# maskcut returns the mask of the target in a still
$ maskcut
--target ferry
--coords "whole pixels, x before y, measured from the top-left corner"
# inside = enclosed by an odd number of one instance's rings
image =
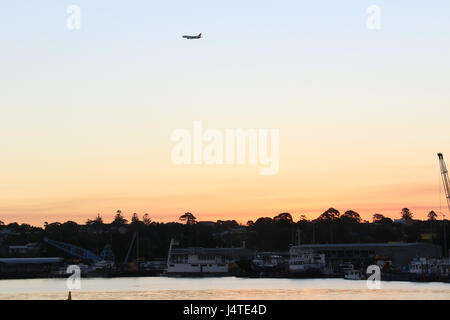
[[[292,246],[290,250],[289,269],[290,274],[295,277],[306,277],[323,276],[326,264],[325,259],[325,254],[320,254],[310,250],[306,250],[300,246]]]
[[[230,276],[239,268],[237,262],[247,259],[250,255],[249,251],[244,248],[203,248],[199,247],[183,248],[173,248],[173,246],[179,244],[172,239],[169,249],[167,261],[167,267],[165,275],[170,276],[201,276]]]

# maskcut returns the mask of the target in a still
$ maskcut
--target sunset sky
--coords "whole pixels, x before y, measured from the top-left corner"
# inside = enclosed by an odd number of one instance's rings
[[[42,226],[44,222],[73,220],[81,223],[100,214],[110,222],[116,210],[121,209],[129,219],[133,212],[148,213],[154,221],[175,221],[187,210],[202,220],[234,219],[243,222],[263,216],[274,216],[281,212],[290,212],[296,221],[303,214],[313,219],[331,206],[343,212],[352,208],[367,220],[376,212],[398,219],[402,207],[409,207],[417,218],[425,218],[429,210],[447,210],[441,186],[437,153],[442,152],[450,165],[450,1],[351,1],[268,1],[196,1],[17,0],[0,2],[0,109],[0,145],[2,153],[0,172],[0,220],[6,223],[15,221]],[[274,128],[280,131],[279,173],[271,176],[260,175],[260,165],[174,165],[171,160],[171,133],[178,128],[192,129],[194,120],[201,120],[205,128]],[[81,7],[81,29],[71,31],[66,27],[67,7],[73,4]],[[366,8],[373,4],[381,8],[381,30],[368,30]],[[189,41],[180,36],[201,33],[205,39]]]

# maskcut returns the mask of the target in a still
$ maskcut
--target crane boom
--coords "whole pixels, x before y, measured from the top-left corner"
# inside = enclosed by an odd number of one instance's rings
[[[450,213],[450,182],[448,174],[448,171],[442,153],[439,153],[438,156],[439,158],[441,171],[443,182],[444,187],[446,195],[447,203],[449,211]]]
[[[138,234],[136,231],[133,235],[128,251],[126,256],[123,262],[123,264],[124,266],[127,262],[129,258],[131,251],[131,250],[136,239],[138,235]],[[137,258],[138,260],[138,257]]]
[[[96,261],[100,261],[103,259],[102,258],[90,251],[86,249],[70,244],[69,244],[62,242],[49,239],[45,239],[47,243],[63,251],[81,259]]]
[[[447,201],[448,208],[450,213],[450,184],[447,167],[446,166],[443,155],[442,153],[439,153],[438,156],[440,163],[441,172]],[[443,215],[444,243],[444,256],[447,257],[449,253],[447,249],[447,239],[446,224],[445,215]]]

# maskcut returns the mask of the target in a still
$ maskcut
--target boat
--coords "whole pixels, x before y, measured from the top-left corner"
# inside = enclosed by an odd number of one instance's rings
[[[450,259],[430,259],[422,257],[418,257],[411,261],[408,267],[408,273],[412,276],[412,280],[417,281],[450,281]]]
[[[290,250],[289,268],[289,272],[291,276],[296,277],[319,277],[323,275],[326,264],[325,259],[325,254],[320,254],[310,250],[306,250],[300,246],[292,246]]]
[[[421,257],[416,257],[409,264],[401,269],[392,265],[384,266],[381,270],[381,281],[402,281],[425,282],[450,282],[450,263],[448,259],[438,259],[432,258],[432,259]]]
[[[252,273],[257,275],[259,277],[271,278],[274,277],[280,277],[286,275],[287,269],[287,263],[286,258],[279,254],[267,252],[257,253],[251,261],[251,267]]]
[[[357,270],[353,269],[351,270],[347,270],[344,275],[344,279],[349,280],[364,280],[365,278],[360,270]]]
[[[171,239],[167,261],[167,268],[165,274],[168,276],[201,276],[232,276],[239,267],[237,263],[249,255],[249,251],[244,248],[203,248],[199,247],[183,248],[174,248],[172,247],[178,243]]]
[[[252,259],[252,266],[255,270],[264,272],[265,271],[272,271],[283,268],[285,263],[285,260],[281,255],[269,253],[259,253],[255,255],[254,259]]]

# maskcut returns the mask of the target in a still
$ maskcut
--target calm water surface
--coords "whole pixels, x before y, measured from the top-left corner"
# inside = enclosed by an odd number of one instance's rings
[[[123,299],[216,299],[220,300],[249,299],[261,300],[268,299],[282,300],[291,299],[297,300],[316,299],[334,300],[339,299],[430,299],[435,300],[450,299],[450,284],[438,283],[382,282],[380,290],[368,290],[365,281],[355,281],[340,279],[264,279],[226,278],[203,278],[199,279],[183,278],[147,277],[141,278],[85,279],[81,281],[81,290],[73,290],[72,299],[99,299],[104,300]],[[0,300],[9,299],[67,299],[66,279],[33,279],[31,280],[0,280]]]

